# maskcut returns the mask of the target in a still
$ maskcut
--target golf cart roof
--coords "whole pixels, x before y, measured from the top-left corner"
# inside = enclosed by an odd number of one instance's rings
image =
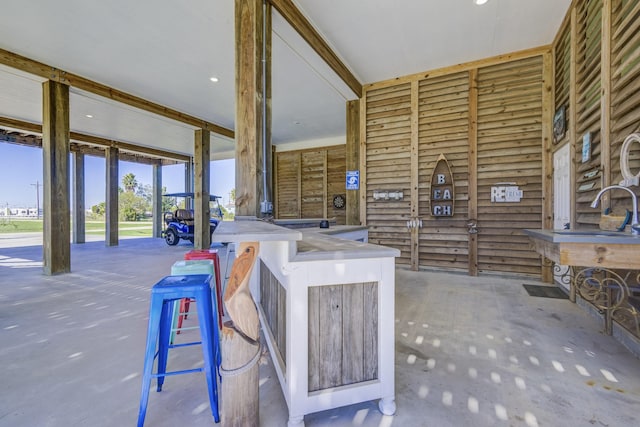
[[[190,192],[181,192],[177,193],[169,193],[162,195],[165,197],[177,197],[194,198],[194,193]],[[216,200],[221,198],[221,196],[213,195],[211,194],[209,195],[210,201],[216,201]]]

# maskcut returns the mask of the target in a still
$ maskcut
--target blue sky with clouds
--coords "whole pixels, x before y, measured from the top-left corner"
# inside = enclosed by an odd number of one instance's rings
[[[39,183],[40,199],[42,201],[42,190],[43,174],[42,161],[43,157],[41,148],[30,147],[7,143],[0,143],[0,207],[36,207],[36,188]],[[105,200],[105,159],[92,156],[85,156],[85,203],[88,210],[92,206]],[[227,205],[230,191],[235,185],[235,162],[233,158],[228,160],[214,161],[211,165],[211,182],[210,193],[224,197],[222,202]],[[177,192],[184,191],[184,165],[180,164],[163,167],[162,183],[168,192]],[[139,184],[152,185],[152,166],[128,162],[120,161],[119,168],[119,183],[121,187],[122,176],[128,173],[134,173]]]

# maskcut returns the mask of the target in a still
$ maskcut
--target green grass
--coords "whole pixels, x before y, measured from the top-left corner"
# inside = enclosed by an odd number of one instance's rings
[[[2,218],[0,221],[0,233],[11,233],[34,232],[43,232],[43,221],[41,220],[20,219],[8,218]]]
[[[5,233],[43,232],[43,220],[29,219],[2,218],[0,221],[0,234]],[[119,236],[152,237],[152,221],[140,221],[138,222],[119,222]],[[85,222],[85,228],[86,234],[97,235],[105,233],[105,225],[104,221],[88,221]]]

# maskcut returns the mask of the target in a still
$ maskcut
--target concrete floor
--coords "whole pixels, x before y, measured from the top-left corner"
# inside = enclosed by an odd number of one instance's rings
[[[382,416],[375,401],[305,416],[306,426],[531,426],[636,426],[640,405],[640,361],[612,338],[601,333],[602,325],[569,300],[529,296],[521,284],[540,284],[530,279],[493,277],[473,278],[461,275],[396,270],[396,416]],[[133,426],[137,419],[150,287],[170,271],[170,266],[192,247],[184,243],[170,248],[160,239],[122,239],[118,247],[105,247],[102,241],[72,246],[72,273],[51,277],[42,275],[42,247],[29,240],[0,234],[0,427],[66,426]],[[146,426],[213,426],[203,374],[168,377],[162,393],[151,392]],[[270,358],[266,353],[260,365],[260,426],[286,426],[287,409]],[[169,368],[189,368],[201,364],[199,347],[170,351]]]

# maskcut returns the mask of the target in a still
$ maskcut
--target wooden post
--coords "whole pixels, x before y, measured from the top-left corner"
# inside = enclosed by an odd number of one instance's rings
[[[328,218],[328,204],[330,203],[329,199],[328,188],[328,150],[324,149],[326,150],[322,150],[323,164],[323,199],[322,218]]]
[[[265,56],[264,69],[264,89],[265,95],[264,106],[264,123],[263,128],[265,143],[263,155],[265,156],[264,162],[266,178],[264,183],[265,187],[264,189],[265,199],[272,203],[271,215],[274,216],[273,206],[275,205],[274,188],[274,173],[273,160],[272,129],[272,64],[272,5],[268,0],[265,4],[264,31],[263,29],[265,47],[264,52]]]
[[[262,101],[262,51],[263,29],[263,5],[261,0],[235,0],[236,92],[236,121],[235,125],[236,147],[236,217],[258,217],[260,213],[260,201],[264,197],[263,162],[262,135],[263,108]]]
[[[200,129],[195,131],[195,137],[194,164],[195,168],[194,181],[194,201],[195,206],[194,225],[194,249],[208,249],[211,244],[211,236],[209,223],[210,213],[210,132]]]
[[[347,101],[346,124],[346,170],[349,171],[359,170],[360,130],[360,100]],[[346,225],[360,225],[359,190],[346,190]]]
[[[69,89],[66,85],[52,81],[44,81],[43,86],[43,137],[42,141],[43,153],[44,198],[43,243],[43,254],[44,274],[49,275],[60,273],[66,273],[70,271],[70,234],[69,183],[68,166],[70,147],[69,109]]]
[[[552,148],[553,131],[552,127],[553,119],[554,68],[552,55],[550,51],[543,55],[543,73],[542,96],[542,183],[542,213],[541,224],[543,229],[548,229],[553,228],[553,159]],[[553,265],[549,262],[543,262],[541,268],[541,281],[548,283],[553,283]]]
[[[473,225],[477,225],[478,215],[478,201],[477,194],[478,190],[477,167],[477,150],[478,134],[477,130],[478,114],[478,83],[477,79],[478,71],[476,68],[469,71],[469,91],[468,134],[469,132],[468,155],[468,221]],[[468,249],[468,275],[473,276],[478,276],[478,241],[477,230],[474,226],[469,226]]]
[[[105,150],[106,154],[106,194],[105,231],[105,246],[118,246],[118,201],[119,197],[118,190],[118,179],[119,173],[118,168],[119,164],[119,150],[113,147],[109,147]]]
[[[162,198],[162,164],[159,162],[153,165],[152,176],[152,189],[153,195],[152,199],[153,201],[152,205],[153,223],[153,237],[160,238],[163,225]]]
[[[85,160],[84,153],[77,151],[73,153],[73,192],[74,196],[73,201],[73,222],[72,239],[75,244],[85,243]]]
[[[367,225],[367,214],[366,210],[367,206],[367,199],[366,176],[367,172],[366,167],[367,166],[366,159],[366,119],[367,115],[366,98],[366,93],[360,99],[359,108],[360,114],[359,137],[359,159],[360,181],[359,199],[360,219],[360,223],[363,225]]]
[[[259,419],[259,371],[258,362],[261,351],[259,343],[259,322],[257,310],[249,289],[249,278],[259,250],[259,243],[241,243],[238,248],[239,255],[233,263],[224,297],[225,312],[226,314],[221,336],[221,352],[222,356],[221,369],[223,377],[221,385],[221,425],[228,427],[257,426]]]
[[[602,188],[612,185],[611,146],[611,80],[612,76],[611,69],[611,36],[612,31],[611,26],[612,4],[612,0],[603,0],[602,9],[601,28],[601,59],[600,63],[601,83],[601,109],[600,140],[602,179]],[[611,207],[611,197],[608,198],[609,206],[602,202],[602,208]]]
[[[411,144],[410,148],[411,152],[411,168],[410,177],[411,223],[414,225],[410,228],[411,262],[411,270],[415,271],[419,271],[419,242],[420,244],[419,211],[419,81],[411,81],[411,96],[410,100],[411,106]]]
[[[569,132],[570,156],[570,168],[571,166],[570,178],[571,182],[569,190],[571,211],[570,218],[570,228],[575,229],[577,222],[577,202],[576,191],[577,187],[576,178],[577,121],[578,117],[577,112],[577,67],[576,63],[577,59],[577,7],[572,7],[571,10],[570,63],[570,87],[569,94],[570,100],[568,134]]]
[[[194,192],[193,185],[193,158],[191,157],[185,164],[185,192]],[[193,209],[193,198],[185,198],[185,204],[184,209]]]

